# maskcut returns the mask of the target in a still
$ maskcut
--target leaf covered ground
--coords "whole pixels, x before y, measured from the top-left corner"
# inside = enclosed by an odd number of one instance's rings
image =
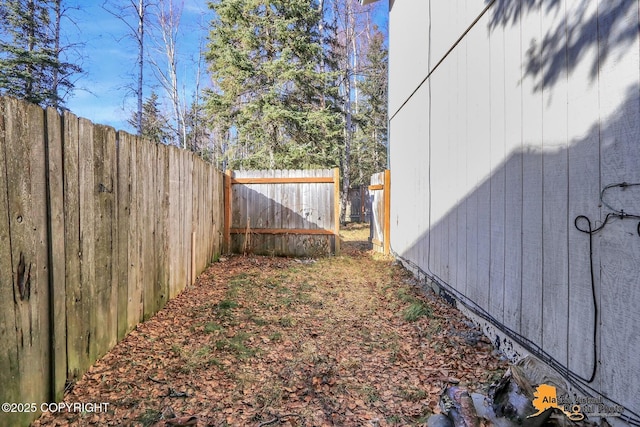
[[[342,255],[309,260],[251,256],[229,256],[213,264],[199,279],[151,319],[141,324],[76,382],[64,398],[65,402],[109,402],[106,413],[45,413],[33,426],[94,425],[164,426],[169,425],[228,426],[366,426],[423,425],[430,414],[437,411],[438,398],[445,384],[456,383],[480,390],[502,375],[506,365],[494,356],[490,343],[469,327],[461,314],[442,300],[417,289],[411,276],[392,260],[366,250],[366,227],[350,227],[343,231],[344,242]]]

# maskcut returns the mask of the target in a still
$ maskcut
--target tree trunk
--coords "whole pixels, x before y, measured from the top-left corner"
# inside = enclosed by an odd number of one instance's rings
[[[143,129],[142,119],[143,115],[143,82],[144,60],[144,30],[145,7],[144,0],[139,0],[137,9],[138,23],[138,27],[137,38],[139,50],[138,63],[138,69],[137,104],[137,129],[138,135],[142,135]]]

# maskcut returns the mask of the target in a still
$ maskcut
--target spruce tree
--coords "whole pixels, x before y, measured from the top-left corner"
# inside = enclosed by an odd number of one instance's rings
[[[166,117],[160,111],[158,100],[158,95],[153,91],[150,96],[143,102],[141,120],[137,111],[133,112],[127,123],[133,126],[137,126],[140,122],[142,130],[140,134],[143,138],[156,143],[169,144],[171,136]]]
[[[51,1],[23,0],[0,0],[0,26],[3,30],[0,34],[0,94],[11,96],[44,106],[53,106],[59,108],[63,107],[63,97],[60,92],[68,93],[73,87],[71,76],[82,71],[77,65],[66,62],[61,58],[60,33],[60,0]]]
[[[367,184],[371,175],[385,169],[387,162],[387,110],[388,50],[384,43],[384,34],[375,27],[366,55],[366,63],[363,74],[363,78],[360,84],[360,93],[362,97],[361,107],[357,119],[359,126],[357,150],[359,151],[357,173],[351,178],[354,184],[362,185]]]
[[[322,17],[316,1],[307,0],[219,0],[209,4],[217,16],[213,22],[206,57],[214,86],[207,96],[207,108],[217,127],[228,129],[231,150],[237,154],[230,161],[230,167],[269,168],[334,167],[339,161],[333,148],[340,134],[340,117],[325,100],[326,83],[332,79],[320,67],[324,53],[319,27]]]

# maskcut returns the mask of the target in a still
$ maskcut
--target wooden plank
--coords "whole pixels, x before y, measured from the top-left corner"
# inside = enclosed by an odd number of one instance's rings
[[[273,195],[275,215],[274,228],[285,228],[287,222],[285,213],[283,207],[283,193],[285,185],[281,183],[275,183],[273,186]],[[274,252],[274,253],[279,255],[286,253],[286,247],[282,238],[274,238],[270,246]],[[283,177],[283,171],[277,170],[273,172],[275,178],[279,178]]]
[[[65,244],[65,269],[66,305],[67,374],[69,378],[78,378],[84,371],[87,355],[83,349],[87,348],[84,338],[83,327],[85,320],[83,313],[83,302],[80,275],[80,259],[81,255],[80,240],[80,198],[79,175],[79,126],[78,117],[66,111],[63,116],[64,208],[65,232],[64,236]]]
[[[92,352],[96,359],[103,355],[117,343],[117,307],[118,299],[117,276],[117,257],[115,251],[117,239],[116,203],[117,180],[115,171],[116,157],[115,129],[97,124],[94,128],[94,138],[93,165],[95,185],[94,190],[95,209],[94,214],[94,225],[95,281],[93,285],[95,289],[95,305],[91,309],[95,314],[95,321],[91,332],[94,339],[92,343],[93,348]]]
[[[383,227],[384,231],[383,240],[384,244],[383,249],[384,254],[390,254],[390,227],[391,197],[391,179],[390,170],[385,170],[384,175],[384,214]]]
[[[380,173],[377,173],[371,176],[370,181],[373,186],[380,186],[381,190],[372,190],[371,194],[372,200],[371,214],[370,239],[374,246],[375,250],[380,251],[384,250],[382,243],[375,243],[378,242],[383,242],[384,237],[384,193],[381,191],[385,186],[379,182],[384,182],[384,172]],[[334,214],[332,218],[336,218]]]
[[[8,192],[9,188],[6,152],[9,145],[14,144],[13,139],[6,139],[5,126],[13,127],[13,118],[8,116],[5,104],[9,100],[5,98],[0,98],[0,158],[0,217],[0,367],[0,383],[4,386],[0,387],[0,399],[4,402],[20,402],[24,400],[21,393],[19,349],[15,308],[12,271],[10,223]],[[11,419],[7,421],[8,425],[20,423],[19,415],[3,414]],[[23,420],[24,425],[31,420]],[[13,111],[14,107],[8,110]],[[9,154],[13,153],[9,149]]]
[[[17,364],[10,367],[13,378],[9,383],[18,382],[19,398],[14,402],[46,402],[50,397],[51,384],[50,379],[50,338],[49,269],[47,227],[45,142],[44,133],[44,112],[40,107],[7,97],[4,101],[5,123],[4,128],[8,210],[4,211],[9,219],[11,260],[12,288],[13,294],[9,300],[14,309],[9,308],[9,313],[15,313],[15,329],[10,332],[16,340],[9,344],[16,349]],[[12,420],[17,424],[29,422],[34,414],[11,414]]]
[[[130,136],[120,130],[117,135],[117,240],[117,263],[118,267],[117,276],[117,337],[118,341],[122,340],[129,331],[127,318],[128,314],[128,293],[130,262],[129,261],[129,232],[131,212],[131,178],[130,174],[131,170],[131,149]]]
[[[193,193],[192,202],[193,206],[192,215],[192,229],[190,235],[188,236],[190,249],[190,269],[194,272],[190,278],[189,286],[194,285],[196,276],[197,276],[198,262],[199,257],[196,239],[196,234],[200,233],[200,210],[201,206],[200,195],[201,173],[200,166],[198,159],[194,156],[192,154],[190,159],[193,164],[192,176],[193,178]]]
[[[64,389],[67,375],[66,309],[64,215],[63,157],[62,152],[62,118],[54,108],[47,108],[46,112],[47,148],[47,166],[49,229],[48,235],[50,264],[51,316],[52,316],[51,329],[52,386],[51,393],[53,401],[61,401],[64,393]]]
[[[185,264],[186,276],[183,283],[183,290],[191,281],[191,277],[196,273],[191,270],[190,265],[191,254],[190,253],[190,239],[193,228],[193,224],[192,220],[193,216],[193,166],[192,153],[183,150],[183,159],[185,167],[185,183],[183,191],[185,195],[185,216],[183,236],[184,242],[184,256],[183,261]]]
[[[155,165],[156,174],[155,197],[156,220],[154,250],[156,254],[155,259],[155,265],[156,279],[155,283],[156,289],[155,295],[156,299],[155,303],[157,311],[163,308],[169,299],[169,257],[168,253],[169,215],[169,169],[168,146],[162,145],[155,145],[156,158]]]
[[[224,244],[224,252],[231,252],[231,238],[230,233],[232,217],[232,207],[231,203],[232,199],[232,173],[230,170],[226,170],[224,177]]]
[[[145,139],[141,139],[139,144],[142,161],[139,163],[140,171],[143,177],[140,181],[141,195],[143,199],[140,213],[141,219],[138,224],[141,232],[140,236],[142,245],[141,248],[141,274],[140,279],[142,283],[143,311],[143,320],[149,319],[157,310],[156,304],[155,267],[155,256],[154,237],[156,225],[155,188],[155,172],[153,169],[155,165],[155,145]]]
[[[179,272],[180,265],[179,246],[179,242],[181,226],[180,219],[181,214],[180,193],[181,187],[179,151],[176,147],[169,147],[169,169],[168,173],[169,177],[169,204],[168,208],[169,212],[169,233],[168,238],[169,242],[168,251],[169,277],[169,298],[172,299],[178,294],[178,284],[181,276]]]
[[[80,117],[79,122],[79,179],[80,213],[80,281],[82,305],[82,339],[84,346],[76,350],[88,353],[81,370],[84,373],[98,357],[97,349],[95,345],[97,325],[96,310],[97,303],[96,296],[96,272],[95,241],[96,193],[97,183],[94,177],[94,130],[93,123]]]
[[[294,228],[304,229],[308,222],[304,220],[304,190],[310,186],[309,184],[305,185],[298,183],[292,183],[285,186],[289,194],[290,200],[290,205],[289,210],[291,215],[288,226]],[[300,238],[297,236],[282,236],[288,240],[289,246],[288,252],[298,257],[302,250],[300,243]],[[297,172],[291,170],[286,171],[290,178]],[[302,174],[307,176],[310,171],[303,171]]]
[[[266,228],[262,229],[258,228],[249,228],[247,231],[247,228],[231,228],[231,234],[244,234],[248,232],[252,234],[280,234],[303,235],[333,235],[335,234],[334,230],[317,229],[299,228],[286,228],[282,229]]]
[[[141,234],[142,225],[146,219],[141,215],[143,199],[141,184],[144,174],[140,165],[142,163],[140,146],[141,142],[139,138],[135,136],[128,136],[130,148],[130,163],[131,167],[130,171],[131,181],[131,201],[130,203],[131,211],[129,231],[129,263],[128,308],[128,330],[133,330],[143,317],[142,283]]]
[[[334,176],[334,196],[333,200],[334,210],[334,221],[335,223],[334,228],[335,232],[334,245],[334,252],[337,256],[340,252],[340,245],[341,245],[339,232],[340,230],[340,171],[338,167],[333,170]]]
[[[223,242],[225,214],[224,207],[224,173],[214,170],[215,179],[214,192],[214,205],[216,208],[214,209],[215,235],[217,236],[215,249],[215,254],[219,255],[224,251]]]
[[[287,177],[258,177],[236,178],[232,179],[232,184],[272,184],[277,183],[288,184],[311,183],[335,183],[335,177],[310,177],[306,176],[304,177],[290,176],[295,174],[290,171],[286,171]],[[306,171],[300,171],[303,173]]]

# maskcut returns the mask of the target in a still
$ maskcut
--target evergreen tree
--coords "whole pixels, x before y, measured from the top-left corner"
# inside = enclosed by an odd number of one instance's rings
[[[79,66],[64,61],[61,57],[60,34],[61,0],[38,1],[34,0],[0,0],[0,26],[3,30],[0,34],[0,94],[13,96],[43,106],[52,106],[59,108],[63,106],[63,96],[60,92],[68,93],[73,87],[71,76],[82,71]]]
[[[143,104],[141,122],[139,121],[139,115],[137,111],[133,112],[128,121],[129,125],[136,126],[141,123],[142,131],[140,135],[144,138],[156,143],[160,143],[167,144],[170,140],[171,134],[168,126],[166,117],[160,111],[158,103],[158,95],[153,91],[148,99]]]
[[[330,167],[336,165],[339,161],[333,148],[340,134],[340,117],[325,100],[326,82],[332,80],[321,68],[324,52],[319,27],[322,17],[316,0],[219,0],[209,3],[216,15],[210,35],[209,49],[206,55],[215,87],[207,94],[207,108],[217,127],[226,130],[229,140],[227,154],[231,167],[276,168]]]
[[[363,78],[360,84],[360,94],[362,98],[357,118],[359,129],[357,140],[357,168],[351,179],[354,184],[363,185],[367,184],[371,175],[385,169],[387,161],[387,111],[388,51],[384,41],[384,34],[375,28],[366,53],[366,65],[363,72]]]

